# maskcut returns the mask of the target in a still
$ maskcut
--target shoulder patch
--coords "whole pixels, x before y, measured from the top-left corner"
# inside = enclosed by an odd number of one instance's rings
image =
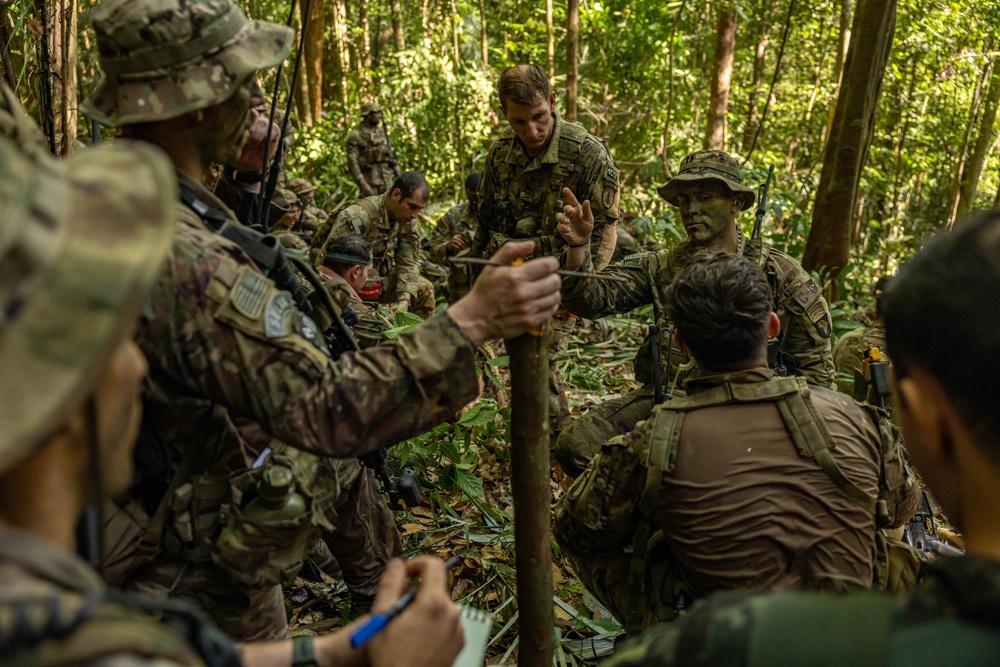
[[[614,167],[608,166],[605,173],[608,178],[617,182],[618,181],[619,173]]]
[[[819,287],[814,280],[809,279],[796,291],[793,297],[803,308],[809,306],[812,302],[816,300],[820,293]]]
[[[271,283],[267,278],[245,266],[240,269],[240,274],[231,291],[231,300],[235,308],[242,314],[252,319],[256,319],[260,316],[265,297],[271,287]]]
[[[290,335],[291,331],[289,324],[289,314],[296,311],[295,305],[289,292],[282,290],[273,293],[268,300],[264,308],[264,327],[265,335],[269,338],[277,338]]]

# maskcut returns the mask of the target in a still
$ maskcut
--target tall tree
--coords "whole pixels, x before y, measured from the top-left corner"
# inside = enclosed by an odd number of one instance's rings
[[[577,116],[578,72],[579,19],[579,0],[568,0],[567,7],[567,48],[566,103],[565,118],[570,121],[575,121]]]
[[[372,66],[372,62],[370,32],[368,14],[368,0],[358,0],[358,23],[360,28],[361,36],[360,44],[358,46],[360,56],[358,60],[361,67],[369,70]],[[360,66],[357,74],[362,73]]]
[[[554,23],[553,0],[546,0],[546,41],[547,63],[547,70],[550,86],[554,85],[555,69]]]
[[[391,9],[393,37],[395,50],[398,52],[405,49],[405,41],[404,34],[402,0],[391,0]]]
[[[479,0],[480,26],[481,52],[482,65],[484,69],[489,67],[489,63],[487,21],[485,5],[485,0]]]
[[[817,190],[812,219],[802,263],[806,269],[820,271],[826,276],[836,275],[847,264],[850,234],[856,210],[858,184],[871,141],[878,99],[895,31],[896,17],[896,0],[858,0],[852,30],[852,37],[845,62],[843,80],[838,96],[833,125],[827,141],[821,175]]]
[[[977,138],[970,158],[962,175],[959,199],[956,204],[953,220],[968,214],[972,209],[974,204],[976,191],[982,170],[992,139],[997,110],[997,105],[1000,101],[1000,65],[994,60],[989,90],[981,107],[982,110]]]
[[[852,15],[855,0],[841,0],[840,27],[838,46],[834,67],[834,74],[837,78],[837,92],[843,80],[844,68],[851,38]],[[824,133],[827,137],[834,120],[835,104],[831,104]]]
[[[754,53],[753,77],[750,91],[747,122],[745,126],[741,152],[745,154],[749,153],[751,145],[756,139],[760,115],[759,110],[759,98],[763,80],[766,50],[769,42],[769,13],[770,3],[763,1],[759,3],[760,19],[757,25],[757,38]]]
[[[725,1],[719,8],[710,101],[707,116],[704,149],[725,149],[726,119],[733,67],[735,47],[736,13],[734,6]]]

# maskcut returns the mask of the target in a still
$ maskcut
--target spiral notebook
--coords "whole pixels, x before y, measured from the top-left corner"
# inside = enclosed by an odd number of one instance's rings
[[[460,619],[464,632],[464,646],[453,663],[452,667],[483,667],[485,660],[485,653],[494,621],[494,617],[490,614],[481,610],[459,604],[460,610]]]

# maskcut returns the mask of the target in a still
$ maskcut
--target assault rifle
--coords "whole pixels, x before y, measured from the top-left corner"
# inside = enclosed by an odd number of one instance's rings
[[[403,510],[418,506],[421,500],[422,494],[420,482],[412,468],[404,468],[398,476],[390,477],[387,471],[388,449],[382,448],[358,458],[360,462],[374,471],[380,483],[379,493],[388,494],[388,503],[390,508],[394,510]]]
[[[763,221],[766,210],[766,202],[775,167],[772,164],[769,168],[767,177],[764,183],[758,186],[757,203],[754,226],[752,230],[751,239],[757,239],[761,237]]]
[[[964,555],[965,551],[939,539],[933,512],[929,502],[929,497],[926,491],[922,491],[920,507],[904,528],[904,540],[911,546],[927,554],[933,553],[938,555],[957,556]]]
[[[654,405],[658,405],[664,401],[660,362],[660,351],[659,336],[660,330],[655,323],[648,326],[648,334],[650,338],[650,351],[652,359],[652,380],[654,388]]]
[[[891,394],[891,389],[889,381],[889,364],[883,358],[880,348],[870,344],[863,350],[861,366],[855,369],[853,394],[854,400],[871,403],[891,413],[888,398]]]

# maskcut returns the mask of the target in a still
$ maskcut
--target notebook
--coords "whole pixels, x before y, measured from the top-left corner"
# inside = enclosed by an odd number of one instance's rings
[[[460,619],[464,632],[464,646],[453,663],[452,667],[483,667],[485,660],[485,653],[494,620],[492,615],[484,611],[459,604],[460,610]]]

